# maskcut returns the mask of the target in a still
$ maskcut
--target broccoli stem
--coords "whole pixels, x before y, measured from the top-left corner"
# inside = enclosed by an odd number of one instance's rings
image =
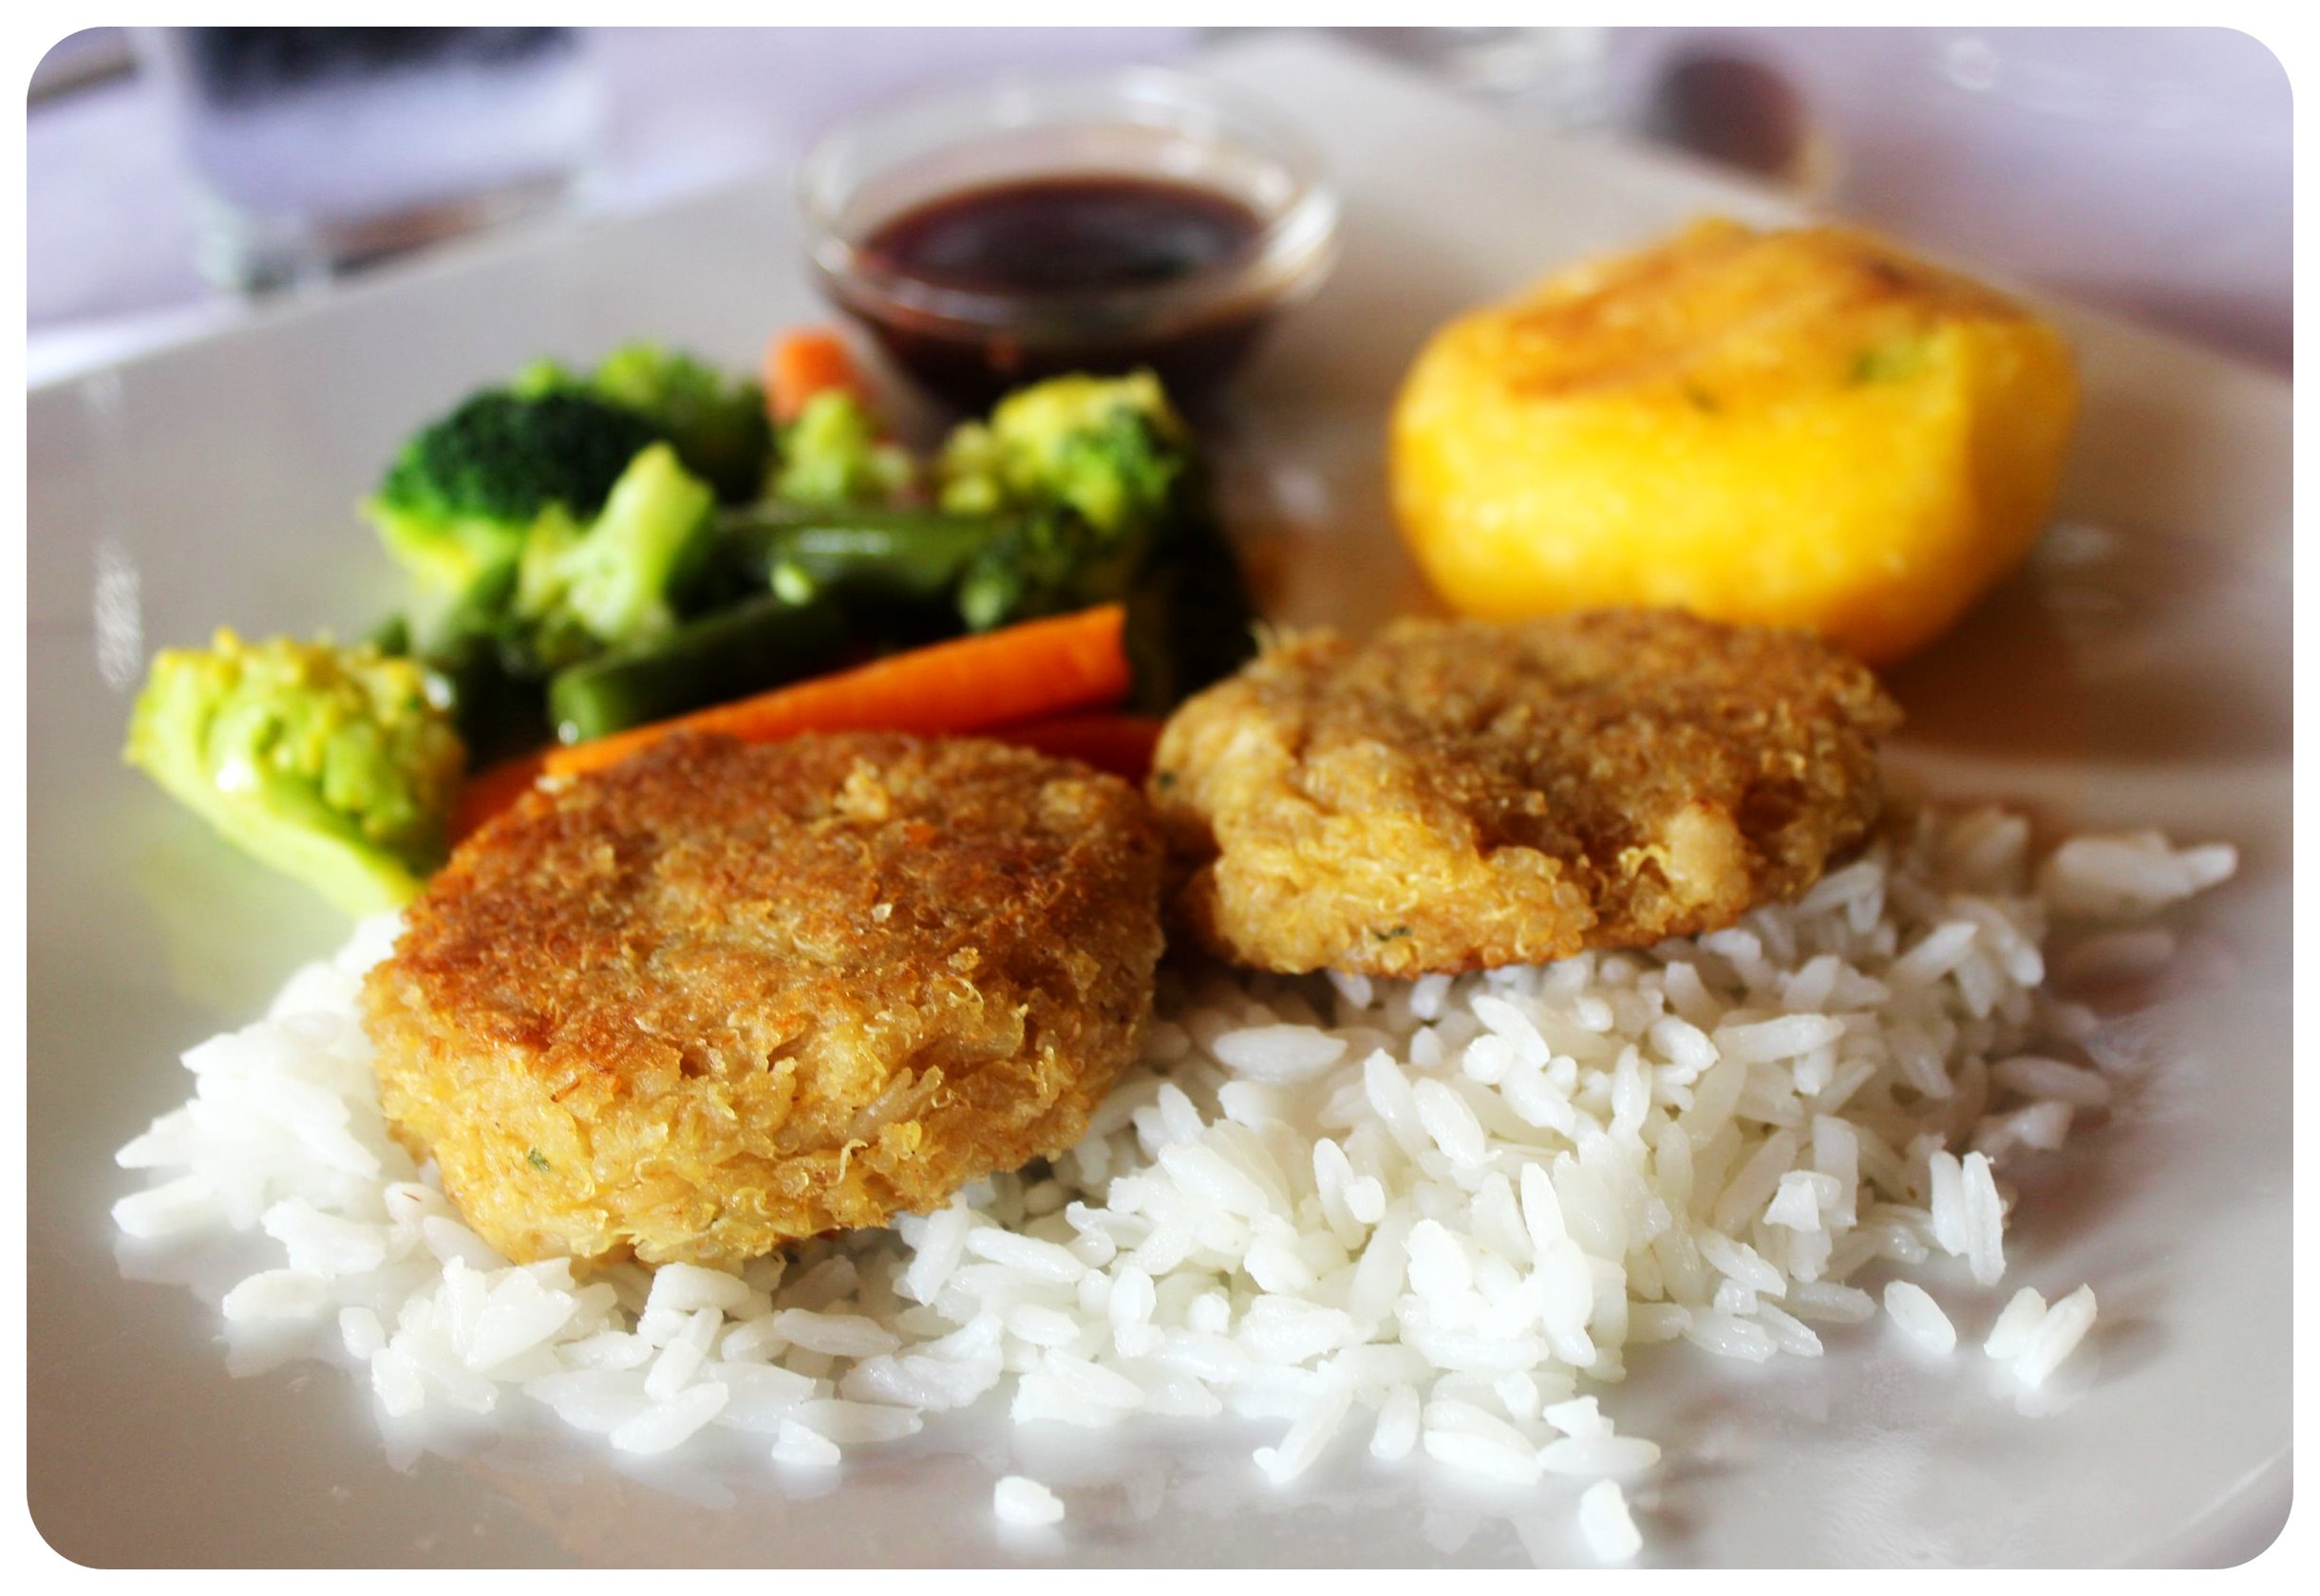
[[[1129,594],[1126,646],[1135,672],[1131,706],[1141,712],[1165,715],[1188,696],[1233,673],[1256,652],[1254,626],[1258,618],[1232,546],[1211,518],[1197,516],[1178,524],[1172,539],[1139,572]]]
[[[834,600],[820,595],[802,601],[768,594],[681,627],[657,639],[557,671],[549,685],[549,708],[559,741],[568,743],[588,741],[809,675],[832,665],[849,640],[843,610]]]
[[[452,717],[477,766],[494,763],[538,743],[544,735],[540,684],[537,678],[511,667],[501,642],[493,634],[478,629],[453,629],[417,657],[448,689]]]

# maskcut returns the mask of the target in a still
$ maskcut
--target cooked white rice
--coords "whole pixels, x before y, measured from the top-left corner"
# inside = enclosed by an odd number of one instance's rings
[[[1939,1357],[1953,1351],[1957,1339],[1954,1325],[1932,1296],[1914,1283],[1904,1280],[1888,1281],[1882,1296],[1887,1314],[1904,1334],[1925,1350]]]
[[[283,1259],[226,1293],[227,1319],[331,1323],[387,1415],[541,1408],[631,1454],[668,1453],[710,1427],[757,1436],[775,1463],[819,1468],[988,1398],[1015,1417],[1106,1427],[1144,1415],[1257,1418],[1281,1426],[1253,1462],[1283,1484],[1359,1448],[1543,1491],[1576,1477],[1578,1529],[1598,1558],[1623,1561],[1641,1544],[1617,1481],[1652,1468],[1658,1447],[1616,1433],[1590,1392],[1621,1377],[1629,1345],[1675,1340],[1744,1361],[1822,1355],[1824,1334],[1872,1319],[1879,1300],[1857,1282],[1954,1257],[1985,1293],[2005,1274],[2003,1163],[2047,1146],[2111,1101],[2112,1080],[2077,1061],[2094,1014],[2044,989],[2049,956],[2109,936],[2082,965],[2114,967],[2118,922],[2152,912],[2230,873],[2229,848],[2173,849],[2154,834],[2074,839],[2032,868],[2025,821],[1987,810],[1924,816],[1911,836],[1828,874],[1797,904],[1658,948],[1419,982],[1166,976],[1145,1067],[1120,1084],[1080,1146],[1047,1165],[977,1183],[942,1211],[754,1263],[738,1273],[620,1265],[580,1280],[563,1261],[513,1267],[490,1251],[384,1129],[355,1002],[361,972],[391,946],[393,918],[368,921],[342,953],[294,975],[263,1021],[187,1052],[197,1092],[118,1155],[154,1183],[116,1204],[119,1228],[144,1239],[263,1229]],[[2084,1286],[2053,1305],[2023,1287],[1983,1344],[2035,1385],[2088,1335],[2096,1304]],[[1954,1346],[1953,1321],[1920,1286],[1889,1280],[1881,1301],[1899,1329],[1930,1348]],[[1009,1475],[993,1496],[1003,1521],[1051,1524],[1062,1507],[1035,1481]]]
[[[2047,1305],[2034,1287],[2023,1286],[2015,1294],[1991,1326],[1983,1345],[1986,1355],[1994,1360],[2010,1361],[2026,1351],[2047,1313]]]
[[[1001,1478],[995,1486],[993,1506],[996,1516],[1004,1523],[1034,1527],[1050,1525],[1060,1522],[1066,1515],[1065,1506],[1048,1488],[1027,1476],[1011,1474]]]
[[[1581,1493],[1578,1508],[1579,1526],[1593,1552],[1602,1562],[1624,1562],[1632,1559],[1641,1549],[1641,1536],[1632,1520],[1622,1489],[1615,1480],[1606,1478],[1591,1486]]]
[[[2046,1311],[2014,1361],[2014,1369],[2025,1384],[2040,1385],[2084,1339],[2095,1322],[2097,1305],[2091,1286],[2083,1285]]]

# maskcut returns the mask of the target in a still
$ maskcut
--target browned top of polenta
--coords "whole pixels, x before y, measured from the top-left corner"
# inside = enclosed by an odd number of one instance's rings
[[[2029,320],[2029,312],[1988,286],[1915,258],[1873,235],[1838,226],[1761,233],[1727,221],[1711,219],[1643,253],[1582,264],[1549,277],[1477,324],[1500,340],[1500,373],[1507,387],[1529,397],[1552,397],[1667,380],[1809,385],[1857,380],[1879,359],[1906,360],[1909,343],[1949,321]]]

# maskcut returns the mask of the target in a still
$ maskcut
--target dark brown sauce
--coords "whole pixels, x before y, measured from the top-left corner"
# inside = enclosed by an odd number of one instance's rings
[[[1239,200],[1213,191],[1167,181],[1120,177],[1089,176],[1028,180],[972,189],[936,197],[880,224],[865,242],[864,253],[880,266],[941,287],[966,291],[1033,295],[1159,286],[1242,259],[1261,229],[1261,219]]]
[[[935,391],[962,405],[980,406],[1012,386],[1067,371],[1112,373],[1151,366],[1179,399],[1209,385],[1247,349],[1267,318],[1267,307],[1245,302],[1156,326],[1099,324],[1072,313],[1077,296],[1160,288],[1239,265],[1251,255],[1265,224],[1258,215],[1234,197],[1184,183],[1120,176],[1088,175],[1032,179],[974,188],[936,197],[883,221],[860,246],[872,270],[956,292],[1005,296],[1022,301],[1021,312],[1006,331],[849,299],[897,362]]]

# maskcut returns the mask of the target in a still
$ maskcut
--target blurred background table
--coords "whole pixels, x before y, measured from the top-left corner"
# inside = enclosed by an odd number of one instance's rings
[[[1989,271],[2118,311],[2285,374],[2291,365],[2290,92],[2286,72],[2260,42],[2232,29],[1548,28],[1339,29],[1349,47],[1386,53],[1500,106],[1513,136],[1646,141],[1737,169]],[[540,226],[550,216],[638,210],[793,160],[820,128],[854,106],[919,84],[1009,66],[1187,61],[1236,29],[581,29],[596,131],[566,203],[500,225]],[[35,384],[225,326],[290,296],[330,292],[330,280],[297,282],[256,298],[216,287],[197,263],[203,237],[164,75],[124,29],[87,29],[56,45],[36,71],[28,109],[28,361]],[[362,269],[404,270],[419,250]]]

